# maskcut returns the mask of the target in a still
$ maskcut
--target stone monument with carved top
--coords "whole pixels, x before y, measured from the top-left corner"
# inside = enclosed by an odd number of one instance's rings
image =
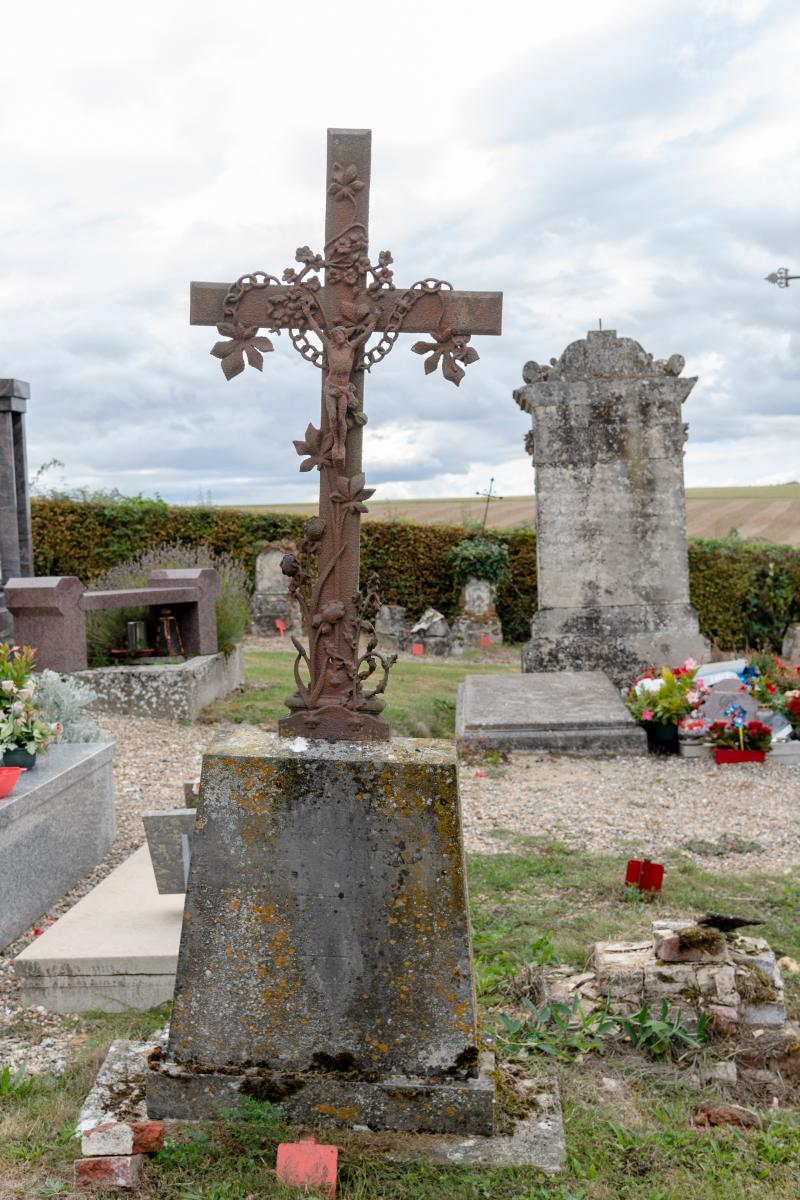
[[[679,354],[658,362],[634,340],[604,329],[572,343],[549,365],[525,364],[524,386],[513,393],[517,403],[533,420],[528,441],[536,473],[537,576],[539,609],[532,619],[531,638],[523,650],[523,671],[603,670],[622,687],[644,666],[674,665],[691,655],[700,660],[708,651],[690,602],[683,469],[683,454],[687,431],[681,407],[697,380],[680,376],[685,362]]]
[[[370,132],[329,130],[324,252],[301,246],[280,279],[259,270],[232,284],[192,284],[192,323],[217,326],[222,338],[211,349],[229,380],[249,364],[260,370],[274,343],[259,330],[286,331],[293,347],[322,374],[320,419],[294,442],[302,471],[319,471],[320,513],[308,521],[298,553],[286,553],[281,567],[302,610],[308,642],[295,635],[294,690],[277,734],[243,730],[204,756],[169,1041],[164,1056],[154,1058],[146,1087],[151,1116],[212,1117],[245,1094],[281,1102],[288,1119],[395,1130],[492,1134],[495,1081],[479,1050],[455,756],[453,747],[425,740],[395,739],[381,714],[393,656],[378,653],[374,619],[380,607],[377,579],[359,583],[359,521],[370,495],[361,464],[364,371],[382,361],[403,332],[429,335],[410,348],[425,358],[425,370],[458,385],[477,354],[470,344],[471,333],[500,334],[501,295],[457,291],[444,281],[426,278],[406,288],[395,287],[388,250],[373,263],[368,250]]]

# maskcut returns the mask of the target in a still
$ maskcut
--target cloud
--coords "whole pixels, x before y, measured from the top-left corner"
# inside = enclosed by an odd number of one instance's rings
[[[364,466],[383,496],[471,494],[495,476],[506,495],[533,482],[520,444],[528,422],[510,398],[528,358],[546,361],[602,320],[661,357],[680,351],[699,381],[684,409],[692,430],[686,462],[690,484],[796,476],[798,363],[797,290],[771,288],[762,278],[796,252],[797,141],[795,52],[800,18],[792,2],[569,3],[519,13],[513,4],[411,5],[403,22],[356,2],[348,22],[317,0],[296,11],[269,11],[243,0],[235,23],[183,0],[166,7],[144,0],[128,15],[124,39],[108,6],[89,0],[78,14],[48,3],[46,17],[17,10],[5,17],[18,52],[7,61],[0,138],[5,174],[0,200],[0,373],[30,380],[29,455],[32,470],[53,456],[63,459],[70,484],[157,492],[169,499],[194,501],[200,490],[219,502],[314,499],[316,474],[299,476],[292,442],[319,413],[319,376],[280,338],[261,375],[251,371],[228,384],[208,352],[216,332],[187,326],[189,279],[229,279],[257,267],[280,274],[300,244],[322,245],[324,125],[373,125],[372,247],[393,249],[399,284],[434,275],[467,289],[504,290],[504,337],[473,341],[480,355],[459,389],[425,374],[406,337],[368,379]]]

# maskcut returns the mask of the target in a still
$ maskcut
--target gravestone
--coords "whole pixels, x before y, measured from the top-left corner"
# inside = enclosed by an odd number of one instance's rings
[[[495,586],[487,580],[470,576],[461,590],[458,611],[452,626],[452,647],[454,653],[461,653],[464,649],[493,644],[502,644],[502,626],[495,607]]]
[[[673,666],[691,655],[700,660],[709,650],[699,633],[697,615],[690,605],[682,451],[687,433],[680,408],[697,380],[679,377],[685,362],[679,354],[658,362],[635,341],[610,331],[590,331],[585,339],[571,343],[548,367],[529,362],[522,371],[526,385],[513,393],[518,405],[532,417],[533,460],[536,473],[537,576],[539,609],[531,622],[531,638],[523,650],[523,671],[604,670],[621,687],[646,666]]]
[[[211,349],[229,380],[274,348],[258,330],[287,330],[294,349],[322,371],[321,421],[294,442],[303,469],[320,471],[320,513],[306,523],[304,540],[281,564],[308,630],[308,648],[296,637],[295,685],[277,735],[242,730],[204,756],[169,1039],[163,1058],[153,1057],[146,1083],[151,1117],[203,1118],[237,1105],[242,1094],[280,1101],[288,1119],[397,1130],[489,1134],[493,1131],[494,1079],[479,1051],[455,749],[425,740],[393,739],[381,714],[392,657],[379,654],[373,621],[381,605],[376,578],[359,587],[359,524],[370,490],[361,467],[364,372],[388,355],[402,331],[429,334],[411,348],[456,385],[476,357],[468,332],[500,333],[501,297],[495,293],[459,293],[444,282],[427,278],[403,290],[394,286],[388,250],[373,265],[368,252],[370,132],[329,130],[324,254],[303,245],[281,279],[257,271],[233,283],[192,285],[192,322],[217,326],[224,338]]]
[[[256,584],[250,607],[250,622],[252,632],[267,636],[282,636],[275,621],[282,621],[286,633],[302,633],[302,617],[299,603],[291,594],[290,580],[281,570],[281,563],[286,553],[296,553],[297,547],[286,543],[272,543],[262,547],[256,559]]]
[[[14,641],[13,622],[7,609],[3,590],[8,578],[27,577],[33,575],[33,564],[25,430],[25,415],[30,392],[29,383],[14,379],[0,379],[0,641]]]

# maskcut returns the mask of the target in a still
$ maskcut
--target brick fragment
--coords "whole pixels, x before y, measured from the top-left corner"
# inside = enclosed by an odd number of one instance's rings
[[[163,1148],[164,1125],[162,1121],[137,1121],[135,1122],[106,1122],[83,1133],[81,1140],[81,1149],[84,1156],[91,1157],[153,1153]]]
[[[75,1163],[75,1188],[102,1190],[115,1188],[129,1190],[138,1186],[140,1178],[142,1159],[141,1155],[124,1155],[120,1156],[103,1156],[78,1159]]]

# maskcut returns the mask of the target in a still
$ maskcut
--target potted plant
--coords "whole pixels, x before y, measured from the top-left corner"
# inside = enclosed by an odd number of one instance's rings
[[[764,762],[766,753],[771,749],[772,732],[769,726],[757,720],[747,721],[745,711],[737,706],[731,706],[731,711],[725,713],[729,720],[712,722],[707,734],[713,746],[714,759],[718,764],[740,762]]]
[[[695,679],[699,664],[692,658],[672,669],[664,668],[659,672],[648,670],[632,684],[626,695],[626,703],[634,718],[643,725],[647,734],[648,748],[652,753],[677,754],[679,750],[679,726],[701,703],[706,690],[703,684]]]
[[[44,753],[52,740],[62,732],[59,722],[51,724],[42,719],[36,699],[36,682],[32,675],[32,666],[35,650],[29,646],[19,647],[0,642],[0,752],[2,756],[2,766],[32,769],[38,752]]]

